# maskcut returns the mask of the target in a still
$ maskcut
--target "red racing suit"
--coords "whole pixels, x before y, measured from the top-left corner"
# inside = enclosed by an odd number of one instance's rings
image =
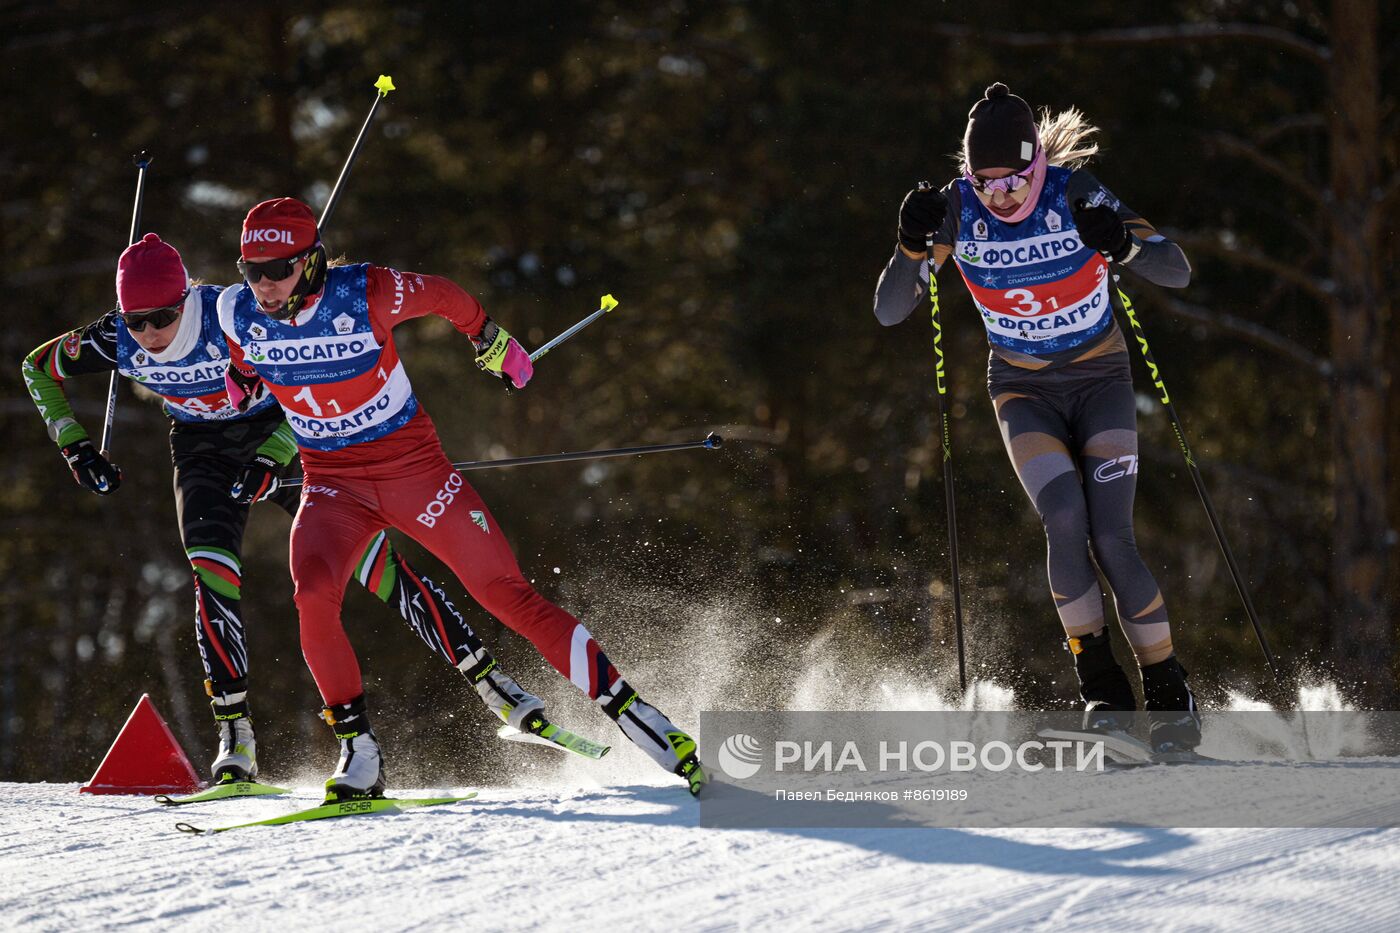
[[[449,279],[373,266],[347,266],[330,269],[320,298],[286,323],[263,316],[246,285],[228,289],[220,305],[220,322],[228,338],[232,364],[245,376],[257,374],[284,407],[300,448],[306,478],[291,535],[290,560],[304,656],[327,706],[348,702],[363,693],[359,664],[340,620],[343,595],[354,566],[369,540],[386,525],[401,529],[449,566],[478,604],[533,643],[547,661],[595,701],[621,679],[583,624],[536,592],[522,574],[502,530],[479,496],[450,464],[431,419],[414,398],[393,342],[392,329],[405,321],[434,313],[466,335],[478,335],[487,319],[479,302]]]

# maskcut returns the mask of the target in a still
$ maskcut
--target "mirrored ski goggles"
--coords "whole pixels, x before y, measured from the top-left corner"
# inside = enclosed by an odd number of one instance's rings
[[[1018,190],[1030,183],[1035,167],[1034,163],[1021,172],[1000,178],[992,179],[984,178],[969,172],[964,174],[963,178],[979,193],[989,194],[999,191],[1010,193]]]
[[[249,284],[254,284],[265,277],[272,281],[280,282],[285,280],[293,274],[297,263],[307,257],[308,253],[303,253],[290,258],[270,260],[257,262],[251,262],[240,259],[236,263],[239,272]]]
[[[178,318],[183,309],[184,303],[188,290],[178,303],[170,306],[130,313],[121,312],[122,319],[129,331],[139,333],[145,330],[148,325],[158,330],[168,326]]]

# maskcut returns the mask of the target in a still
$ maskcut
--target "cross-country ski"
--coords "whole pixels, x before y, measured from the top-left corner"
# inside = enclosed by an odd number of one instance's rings
[[[217,784],[207,790],[184,796],[157,795],[153,798],[156,802],[168,806],[179,806],[246,797],[277,795],[284,795],[290,793],[290,789],[255,782],[237,781],[227,783]]]
[[[176,829],[184,833],[196,835],[208,835],[240,829],[282,825],[308,821],[375,814],[456,803],[477,797],[474,792],[464,795],[434,798],[407,798],[373,797],[328,801],[313,807],[274,817],[238,824],[208,828],[202,828],[186,822],[175,823]]]

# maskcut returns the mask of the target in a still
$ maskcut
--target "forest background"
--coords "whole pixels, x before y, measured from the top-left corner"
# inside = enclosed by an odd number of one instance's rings
[[[1393,325],[1400,163],[1395,2],[1180,0],[1140,6],[1111,2],[874,5],[854,2],[480,3],[3,4],[0,34],[8,83],[0,148],[0,291],[7,295],[0,384],[0,780],[84,779],[140,692],[150,692],[198,761],[213,748],[192,624],[191,586],[171,503],[166,417],[123,385],[113,449],[127,480],[104,499],[75,487],[21,383],[18,363],[34,345],[107,312],[130,218],[139,149],[153,156],[142,225],[178,246],[194,276],[232,283],[241,217],[259,199],[292,194],[322,205],[384,72],[395,78],[326,237],[333,255],[453,277],[531,348],[616,294],[621,308],[542,362],[529,388],[509,395],[474,369],[469,343],[436,318],[395,331],[414,383],[454,459],[475,459],[725,436],[725,449],[471,474],[539,588],[587,621],[616,663],[685,725],[703,708],[895,706],[911,697],[958,702],[929,313],[885,330],[870,312],[874,282],[893,249],[898,203],[917,180],[947,181],[970,105],[997,79],[1038,108],[1080,107],[1101,130],[1097,177],[1186,249],[1195,269],[1190,288],[1174,293],[1124,275],[1285,675],[1273,686],[1171,432],[1136,356],[1142,457],[1137,509],[1138,545],[1166,593],[1177,645],[1207,708],[1237,694],[1286,703],[1297,685],[1331,680],[1357,705],[1395,706],[1400,329]],[[942,286],[970,673],[1033,707],[1070,708],[1077,697],[1044,575],[1044,537],[1008,463],[985,390],[986,337],[964,289],[948,269]],[[353,586],[345,610],[380,723],[423,772],[479,778],[516,760],[487,739],[486,716],[452,671],[433,661],[390,611]],[[255,509],[244,546],[244,594],[262,758],[329,767],[333,752],[299,648],[286,561],[287,516],[266,504]],[[523,641],[473,606],[443,566],[397,534],[410,560],[439,580],[512,671],[583,732],[614,735]],[[100,434],[106,379],[67,383],[79,419]]]

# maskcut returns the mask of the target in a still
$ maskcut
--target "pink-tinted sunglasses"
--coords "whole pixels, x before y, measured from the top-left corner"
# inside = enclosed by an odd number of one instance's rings
[[[995,179],[987,179],[970,172],[964,173],[963,177],[976,191],[986,194],[1002,191],[1009,193],[1014,192],[1029,184],[1035,169],[1035,162],[1021,172]]]
[[[1044,164],[1045,158],[1043,150],[1037,144],[1037,150],[1028,167],[1020,172],[997,179],[988,179],[966,171],[962,177],[979,193],[990,194],[1000,190],[1009,193],[1019,190],[1031,181],[1036,169]]]

